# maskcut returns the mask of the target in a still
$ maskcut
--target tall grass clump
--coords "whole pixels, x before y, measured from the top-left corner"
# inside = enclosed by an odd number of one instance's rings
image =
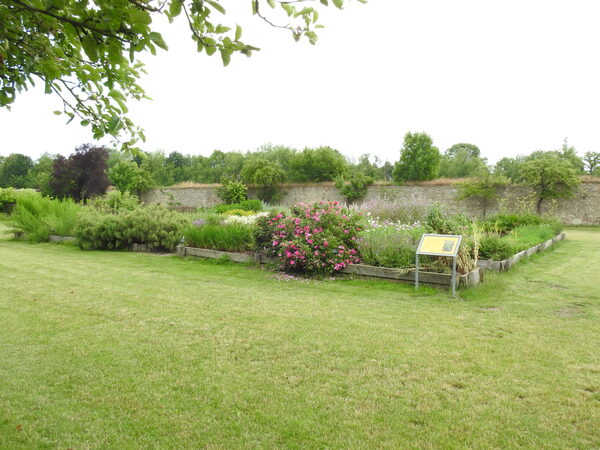
[[[82,205],[76,203],[71,199],[52,199],[35,194],[26,194],[18,197],[11,218],[12,223],[15,229],[24,232],[30,242],[40,242],[47,241],[51,234],[66,236],[73,236],[76,225],[78,216],[82,209]]]
[[[187,246],[224,251],[239,252],[253,249],[255,245],[253,225],[240,222],[233,222],[217,224],[213,223],[197,223],[197,222],[186,228],[183,233],[185,242]]]
[[[357,241],[360,255],[363,263],[370,265],[397,268],[408,268],[414,266],[416,247],[422,234],[425,232],[425,228],[419,224],[407,225],[399,223],[385,223],[381,225],[371,222],[370,226],[360,233]]]

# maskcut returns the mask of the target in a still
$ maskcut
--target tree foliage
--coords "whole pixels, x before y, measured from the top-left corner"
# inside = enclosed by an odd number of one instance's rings
[[[256,185],[258,198],[266,202],[273,202],[279,195],[279,190],[277,185],[285,181],[285,173],[277,163],[269,161],[265,159],[258,158],[248,160],[245,164],[241,172],[241,180],[247,184]]]
[[[574,195],[580,182],[578,177],[574,168],[564,164],[564,160],[554,155],[546,155],[545,157],[541,157],[527,161],[523,163],[522,172],[523,181],[533,187],[537,195],[536,210],[540,214],[543,200],[548,199],[568,198]]]
[[[86,201],[94,196],[103,195],[110,184],[107,174],[107,162],[109,154],[108,149],[89,144],[85,144],[77,148],[74,153],[67,158],[59,156],[54,160],[52,176],[50,183],[50,187],[53,193],[56,197],[63,198],[69,197],[77,201]]]
[[[138,195],[152,186],[152,181],[148,172],[138,165],[133,161],[124,160],[116,163],[113,167],[108,170],[108,177],[112,184],[122,193],[126,193]]]
[[[313,181],[317,182],[332,181],[345,174],[348,168],[348,163],[342,154],[338,151],[328,146],[316,148],[306,148],[301,152],[295,154],[290,162],[290,168],[292,172],[292,179],[295,181]]]
[[[600,152],[586,152],[583,158],[584,165],[586,173],[590,175],[600,175]]]
[[[3,164],[0,168],[0,187],[4,187],[25,188],[30,187],[29,172],[35,164],[29,156],[17,153],[13,153],[4,158]]]
[[[401,149],[400,160],[396,163],[393,174],[393,178],[395,182],[414,181],[434,180],[439,174],[440,155],[439,149],[433,145],[431,137],[425,133],[413,133],[409,132],[405,135],[403,148]]]
[[[483,170],[474,179],[461,183],[459,186],[457,199],[461,200],[466,199],[474,199],[480,201],[482,209],[482,214],[485,219],[487,210],[491,202],[492,202],[498,198],[498,192],[501,187],[508,185],[511,182],[504,176],[491,173],[487,170]]]
[[[167,50],[167,44],[152,22],[159,16],[165,16],[171,21],[178,16],[184,17],[198,51],[208,55],[219,54],[224,65],[228,65],[233,54],[240,53],[249,56],[257,48],[242,41],[242,28],[228,20],[223,0],[97,0],[93,2],[74,0],[0,0],[0,106],[10,106],[20,93],[32,87],[37,81],[42,83],[46,93],[53,93],[62,99],[64,112],[70,121],[76,119],[83,125],[90,125],[95,139],[106,135],[121,136],[123,148],[133,148],[144,135],[127,116],[127,100],[145,98],[144,89],[137,83],[143,67],[138,54],[148,51],[155,55],[157,48]],[[254,15],[271,25],[289,30],[297,41],[304,36],[313,44],[318,40],[314,29],[318,27],[319,9],[304,2],[276,0],[245,0]],[[286,22],[277,23],[271,9],[281,9],[288,18]],[[345,0],[331,0],[336,7],[342,8]],[[328,0],[321,0],[320,5],[328,6]]]
[[[480,149],[476,145],[465,143],[460,143],[454,145],[445,151],[441,158],[439,177],[454,178],[461,178],[473,176],[485,169],[487,166],[485,158],[481,157]]]

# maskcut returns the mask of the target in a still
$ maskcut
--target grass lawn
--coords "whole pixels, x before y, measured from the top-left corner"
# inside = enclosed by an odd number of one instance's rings
[[[545,254],[534,256],[501,275],[487,273],[485,285],[459,293],[461,299],[452,299],[446,293],[383,282],[283,280],[260,268],[172,257],[118,252],[83,252],[70,245],[50,244],[32,245],[0,238],[0,448],[41,448],[290,447],[294,448],[353,447],[506,447],[587,448],[600,446],[600,230],[567,230],[567,239]]]

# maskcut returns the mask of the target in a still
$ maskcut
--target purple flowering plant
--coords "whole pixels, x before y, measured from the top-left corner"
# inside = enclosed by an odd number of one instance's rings
[[[362,230],[360,213],[344,208],[337,201],[316,203],[312,205],[298,204],[292,208],[291,214],[287,216],[281,213],[271,215],[260,219],[257,223],[259,229],[257,240],[268,253],[278,256],[282,270],[289,272],[297,272],[321,274],[327,274],[340,271],[349,264],[355,264],[360,262],[356,242],[358,233]]]

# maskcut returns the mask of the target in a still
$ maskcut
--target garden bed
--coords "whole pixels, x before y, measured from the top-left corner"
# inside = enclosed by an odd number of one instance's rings
[[[521,252],[517,253],[509,258],[500,261],[490,260],[478,260],[477,265],[480,269],[481,268],[499,271],[504,271],[508,270],[521,259],[543,251],[555,244],[557,242],[564,239],[565,237],[564,233],[560,233],[555,237]]]
[[[364,279],[375,279],[414,284],[415,280],[415,272],[413,268],[407,272],[398,269],[360,264],[353,264],[345,267],[340,271],[341,275]],[[260,253],[244,253],[228,252],[184,246],[177,246],[177,255],[183,257],[188,256],[215,259],[227,259],[236,262],[253,262],[263,264],[278,264],[280,259]],[[451,288],[451,274],[424,272],[419,271],[419,283],[434,287],[447,289]],[[467,274],[457,274],[456,281],[456,287],[472,287],[483,281],[483,271],[477,268]]]

